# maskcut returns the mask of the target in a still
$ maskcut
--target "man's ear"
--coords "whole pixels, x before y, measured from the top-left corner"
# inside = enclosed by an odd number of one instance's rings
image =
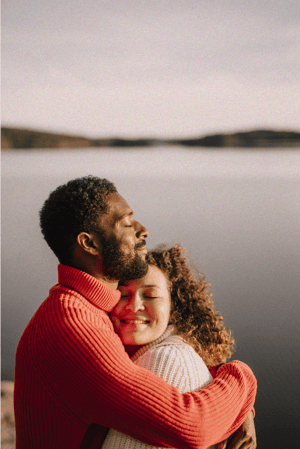
[[[80,247],[86,252],[87,252],[92,255],[97,255],[100,253],[101,249],[100,241],[98,236],[92,232],[90,233],[85,232],[81,232],[77,237],[77,242]]]

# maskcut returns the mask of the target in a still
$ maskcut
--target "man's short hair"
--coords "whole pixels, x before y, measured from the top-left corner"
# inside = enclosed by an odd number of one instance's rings
[[[73,256],[74,248],[78,234],[82,232],[89,232],[99,229],[99,219],[101,215],[107,213],[108,208],[107,197],[109,194],[117,192],[116,187],[110,181],[89,175],[85,177],[74,179],[65,184],[60,186],[49,195],[40,212],[40,224],[43,235],[49,246],[62,264],[69,265],[73,260]]]

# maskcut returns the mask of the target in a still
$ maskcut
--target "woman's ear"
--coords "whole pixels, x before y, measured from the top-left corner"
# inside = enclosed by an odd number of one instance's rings
[[[77,237],[77,242],[80,247],[86,252],[92,255],[97,255],[101,252],[101,247],[99,238],[95,233],[91,232],[92,233],[81,232]]]

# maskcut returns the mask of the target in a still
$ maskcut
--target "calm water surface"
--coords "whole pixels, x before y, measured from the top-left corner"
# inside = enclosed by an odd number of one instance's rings
[[[300,227],[300,150],[193,150],[157,147],[149,149],[100,149],[3,152],[2,159],[2,378],[13,379],[14,356],[18,340],[32,315],[48,294],[49,288],[57,282],[57,260],[43,240],[39,229],[38,212],[49,193],[60,184],[75,177],[92,174],[112,180],[134,210],[136,218],[149,229],[148,248],[153,248],[156,244],[181,242],[195,263],[207,276],[211,282],[217,308],[222,312],[226,325],[232,329],[237,342],[237,351],[234,356],[250,365],[258,380],[258,393],[256,405],[256,426],[260,448],[300,448],[299,402],[300,346],[299,327],[300,305],[299,281],[300,257],[299,233]]]

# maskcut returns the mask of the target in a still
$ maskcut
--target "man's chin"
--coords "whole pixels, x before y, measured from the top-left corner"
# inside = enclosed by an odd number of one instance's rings
[[[149,264],[146,262],[145,261],[144,269],[143,273],[141,270],[140,273],[136,273],[136,276],[132,279],[139,279],[144,277],[147,273],[149,268]]]
[[[147,249],[142,249],[144,250],[138,250],[138,253],[141,259],[144,261],[146,260],[147,253]]]
[[[147,274],[148,270],[149,267],[147,262],[140,257],[139,258],[140,260],[138,264],[134,264],[130,267],[129,267],[121,273],[121,276],[120,280],[123,281],[128,282],[128,281],[142,278]]]
[[[121,252],[119,248],[112,247],[108,253],[103,255],[104,274],[112,280],[122,280],[126,281],[135,279],[139,279],[143,277],[147,274],[148,268],[148,264],[146,260],[147,250],[144,246],[144,248],[137,249],[131,254],[125,254]]]

